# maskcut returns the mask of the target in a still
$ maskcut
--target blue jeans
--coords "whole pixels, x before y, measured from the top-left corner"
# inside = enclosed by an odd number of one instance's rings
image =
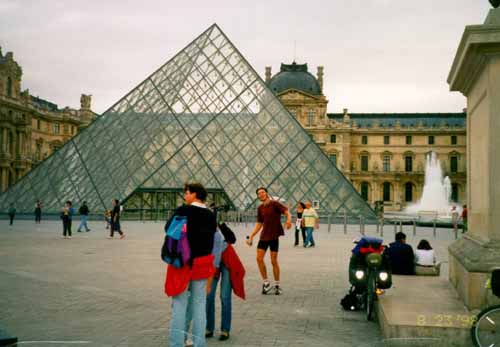
[[[211,290],[207,297],[206,306],[207,323],[206,330],[212,332],[214,331],[215,325],[215,301],[217,285],[220,279],[221,286],[220,290],[221,310],[221,331],[229,333],[231,328],[232,308],[232,290],[229,271],[221,262],[220,269],[220,276],[217,278],[214,277],[212,281]]]
[[[80,218],[81,221],[79,226],[77,230],[79,231],[82,230],[83,227],[85,227],[85,230],[88,231],[90,230],[87,225],[88,216],[86,215],[81,215]]]
[[[314,246],[315,244],[313,237],[313,235],[314,227],[305,227],[306,236],[306,240],[304,246]]]
[[[188,316],[192,316],[192,331],[194,347],[206,347],[205,337],[206,319],[206,291],[207,279],[199,280],[191,281],[187,290],[173,298],[172,303],[172,314],[169,339],[171,347],[184,347],[184,342],[187,337],[187,332],[189,324]]]

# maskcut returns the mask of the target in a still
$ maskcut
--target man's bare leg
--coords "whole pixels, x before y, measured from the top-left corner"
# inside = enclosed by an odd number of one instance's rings
[[[268,280],[266,266],[264,261],[264,257],[266,253],[266,250],[261,249],[257,249],[257,254],[256,258],[260,273],[263,280],[266,281]]]
[[[280,279],[280,269],[278,261],[278,252],[270,252],[271,256],[271,261],[273,268],[273,273],[275,282],[279,283]]]

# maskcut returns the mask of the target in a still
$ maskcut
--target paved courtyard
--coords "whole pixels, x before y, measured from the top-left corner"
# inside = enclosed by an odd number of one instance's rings
[[[61,239],[61,223],[57,221],[45,221],[39,226],[30,221],[15,221],[13,228],[4,220],[0,220],[0,327],[19,337],[20,342],[33,346],[72,346],[79,345],[115,347],[132,346],[168,346],[167,339],[171,300],[162,293],[166,269],[159,256],[164,233],[162,223],[123,222],[123,226],[127,236],[125,240],[107,240],[103,222],[90,222],[91,233],[75,233],[71,240]],[[344,312],[338,303],[348,290],[347,267],[352,241],[358,234],[359,227],[351,225],[345,235],[342,226],[336,224],[329,233],[325,224],[315,234],[317,247],[312,249],[294,248],[292,231],[281,239],[280,258],[284,296],[260,295],[261,282],[255,261],[255,247],[249,248],[243,241],[254,225],[231,224],[239,238],[236,247],[246,267],[247,273],[246,280],[247,300],[243,301],[233,296],[233,326],[230,341],[220,342],[215,338],[208,340],[208,346],[384,346],[378,324],[366,321],[361,312]],[[417,237],[412,237],[412,227],[404,227],[414,248],[421,238],[429,239],[437,252],[438,260],[447,260],[447,245],[454,239],[450,229],[437,229],[438,239],[433,239],[431,228],[417,228]],[[384,237],[387,242],[393,241],[394,228],[386,225]],[[366,226],[366,234],[374,234],[375,226]],[[220,313],[217,301],[216,327],[219,325]],[[269,273],[271,268],[267,258]]]

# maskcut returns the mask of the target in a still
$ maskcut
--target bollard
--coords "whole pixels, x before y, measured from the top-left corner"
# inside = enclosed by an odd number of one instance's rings
[[[398,233],[397,232],[397,221],[393,221],[394,225],[394,234]]]
[[[401,219],[400,221],[400,232],[404,231],[403,230],[403,224]]]
[[[433,237],[436,238],[436,219],[434,219],[433,224]]]
[[[363,218],[364,217],[360,216],[360,233],[363,235],[365,235],[364,228],[364,223]]]
[[[417,221],[413,220],[413,236],[416,236],[416,222]]]
[[[380,225],[380,221],[377,221],[376,226],[376,233],[379,234]]]
[[[331,230],[331,214],[329,214],[328,217],[328,231],[330,234]]]
[[[383,237],[384,233],[384,218],[381,218],[380,227],[380,236]]]
[[[345,209],[344,212],[344,234],[347,234],[347,215]]]

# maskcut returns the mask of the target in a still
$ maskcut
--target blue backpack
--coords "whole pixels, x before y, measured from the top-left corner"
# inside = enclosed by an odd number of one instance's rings
[[[191,255],[187,234],[187,217],[183,216],[174,216],[171,221],[166,227],[165,230],[166,234],[164,243],[162,249],[162,259],[165,263],[173,265],[176,268],[180,268],[189,262]]]

